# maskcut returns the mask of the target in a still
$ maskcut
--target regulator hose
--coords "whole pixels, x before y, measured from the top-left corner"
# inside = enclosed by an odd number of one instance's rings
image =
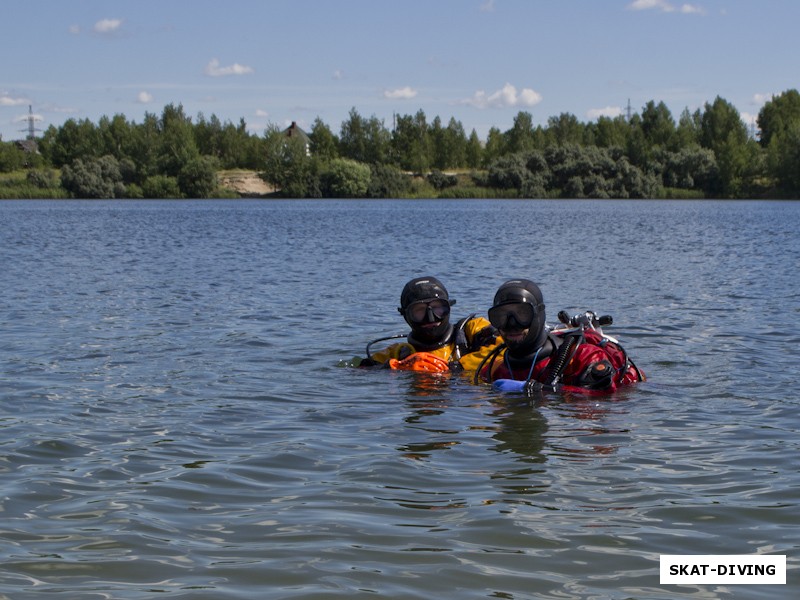
[[[506,344],[502,343],[493,349],[481,362],[474,373],[473,378],[473,384],[478,385],[480,382],[480,374],[487,362],[491,360],[489,372],[489,381],[491,381],[491,369],[494,361],[501,351],[506,348]]]
[[[397,334],[383,337],[370,341],[366,346],[366,358],[372,360],[370,349],[373,345],[379,342],[402,338],[406,337],[406,334]]]
[[[555,388],[567,364],[569,358],[571,358],[572,352],[579,342],[579,337],[583,336],[569,335],[565,342],[560,348],[551,372],[552,376],[551,382],[549,384],[550,387]]]

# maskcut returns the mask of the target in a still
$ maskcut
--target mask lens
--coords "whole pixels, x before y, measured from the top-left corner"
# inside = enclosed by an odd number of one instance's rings
[[[428,302],[416,302],[411,304],[406,310],[406,315],[411,323],[421,323],[425,322],[429,311],[435,321],[443,320],[450,312],[450,305],[448,301],[442,300],[435,300]]]
[[[440,300],[430,302],[429,307],[433,315],[437,320],[441,320],[450,313],[450,305],[448,302]]]
[[[535,310],[532,304],[526,303],[515,303],[513,304],[506,304],[491,308],[488,313],[490,323],[499,330],[507,329],[511,318],[521,328],[528,328],[533,322],[535,315]]]

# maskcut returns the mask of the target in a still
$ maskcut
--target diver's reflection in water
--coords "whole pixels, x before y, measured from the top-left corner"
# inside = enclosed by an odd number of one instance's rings
[[[624,416],[628,413],[626,400],[631,392],[630,388],[617,391],[613,396],[601,398],[579,394],[552,395],[550,399],[541,404],[542,408],[547,411],[551,422],[556,423],[555,431],[548,435],[547,444],[547,452],[552,457],[559,456],[571,461],[586,462],[594,460],[601,456],[615,453],[630,433]],[[619,427],[620,422],[626,426]]]
[[[442,414],[446,407],[452,403],[453,397],[453,376],[449,373],[419,373],[405,374],[408,378],[406,396],[411,412],[405,419],[407,423],[415,423],[423,421],[425,417]]]
[[[404,421],[411,425],[426,425],[425,430],[438,435],[451,431],[455,435],[464,430],[494,432],[491,437],[499,443],[492,449],[500,453],[513,453],[526,462],[540,463],[546,460],[542,450],[544,446],[544,435],[547,430],[546,420],[526,397],[498,397],[481,394],[473,406],[481,411],[479,424],[472,421],[467,425],[445,418],[436,420],[450,409],[455,411],[454,393],[457,389],[450,374],[415,374],[409,377],[407,395],[409,412]],[[432,445],[432,449],[439,449],[461,443],[457,438],[444,444],[439,441]],[[490,411],[486,412],[487,399]]]
[[[421,460],[426,458],[434,451],[452,447],[460,443],[457,439],[458,431],[449,427],[443,428],[434,426],[432,421],[445,413],[452,397],[451,375],[447,373],[439,374],[415,373],[409,376],[407,397],[409,406],[411,410],[405,418],[406,424],[414,426],[415,430],[427,432],[429,437],[436,438],[415,442],[410,442],[398,448],[405,458]]]
[[[499,498],[485,499],[483,503],[532,503],[531,496],[548,490],[552,479],[545,464],[550,460],[589,461],[616,451],[619,446],[620,434],[627,435],[627,431],[608,427],[606,416],[624,411],[624,403],[578,395],[549,394],[533,399],[510,395],[498,395],[491,391],[469,386],[461,389],[455,375],[415,374],[408,379],[406,423],[413,432],[406,443],[396,448],[405,458],[425,462],[431,461],[439,451],[448,450],[448,469],[460,469],[459,461],[471,464],[467,471],[489,478],[503,495]],[[477,460],[474,453],[476,444],[484,444],[494,455]]]
[[[517,496],[516,502],[525,502],[522,498],[545,491],[549,486],[549,482],[544,464],[548,459],[544,451],[548,428],[547,421],[540,411],[527,401],[509,401],[505,400],[493,403],[493,409],[490,413],[495,433],[491,437],[497,442],[491,449],[510,458],[503,465],[497,469],[497,461],[494,461],[495,468],[490,477],[504,495]]]
[[[517,459],[530,463],[542,463],[546,461],[546,457],[543,451],[545,444],[545,435],[548,429],[547,422],[542,413],[528,402],[524,401],[510,402],[504,401],[495,404],[491,413],[496,433],[491,437],[498,442],[493,450],[503,453],[511,452],[517,455]]]
[[[547,424],[541,413],[526,398],[501,399],[483,394],[472,396],[476,402],[467,404],[453,397],[458,389],[458,381],[448,374],[415,374],[408,379],[407,404],[409,411],[404,421],[414,427],[415,432],[426,431],[430,439],[420,442],[407,444],[399,448],[407,458],[425,459],[432,451],[450,448],[464,442],[467,431],[472,442],[476,439],[475,432],[488,432],[497,443],[493,450],[499,453],[514,454],[526,463],[543,463],[546,459],[542,451]],[[462,419],[466,408],[469,420],[465,423]],[[476,388],[469,386],[465,389],[471,392]]]

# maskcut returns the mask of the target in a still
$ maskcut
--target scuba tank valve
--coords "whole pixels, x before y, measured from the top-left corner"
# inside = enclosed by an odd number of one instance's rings
[[[607,326],[613,324],[613,317],[609,315],[598,316],[594,311],[588,311],[570,317],[566,311],[562,310],[557,315],[560,322],[565,325],[575,328],[580,327],[587,327],[594,328],[598,326]]]

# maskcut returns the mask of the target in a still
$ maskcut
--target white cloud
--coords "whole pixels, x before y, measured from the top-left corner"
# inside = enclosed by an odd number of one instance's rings
[[[606,117],[613,118],[621,115],[623,112],[622,108],[617,106],[616,107],[608,106],[604,108],[599,108],[587,110],[587,119],[594,120],[600,117]]]
[[[93,30],[96,33],[105,34],[112,33],[118,29],[122,24],[122,19],[104,19],[95,23]]]
[[[149,92],[145,91],[141,91],[137,96],[137,103],[147,104],[152,102],[154,98]]]
[[[672,12],[675,8],[666,0],[635,0],[627,7],[632,10],[640,10],[659,9],[665,12]]]
[[[500,108],[531,107],[541,102],[542,96],[537,92],[529,88],[524,88],[518,92],[515,86],[507,82],[504,87],[497,91],[489,94],[482,90],[477,91],[472,98],[462,101],[462,103],[483,109],[486,108]]]
[[[50,113],[51,112],[62,114],[75,114],[80,111],[76,108],[65,106],[55,106],[49,106]]]
[[[81,33],[81,29],[79,25],[71,25],[68,30],[72,34],[77,35]]]
[[[753,104],[758,105],[762,105],[769,101],[770,101],[774,98],[774,94],[764,94],[756,93],[753,97]]]
[[[757,119],[758,115],[746,112],[740,112],[740,117],[743,122],[748,126],[755,126],[757,123]]]
[[[256,117],[265,118],[269,116],[268,112],[262,109],[257,109],[255,112]]]
[[[331,77],[335,80],[341,80],[344,78],[344,74],[342,70],[338,69],[335,69]]]
[[[0,106],[17,106],[26,104],[30,101],[24,98],[18,98],[12,97],[6,94],[2,94],[0,97]]]
[[[242,65],[235,63],[232,65],[224,67],[220,67],[219,61],[216,59],[212,59],[205,68],[204,72],[207,76],[216,77],[234,75],[241,75],[253,73],[254,71],[251,67]]]
[[[494,12],[495,8],[494,4],[494,0],[486,0],[480,7],[480,11],[483,12]]]
[[[679,12],[683,14],[706,14],[705,9],[700,6],[691,4],[684,4],[677,6],[666,0],[635,0],[627,6],[632,10],[649,10],[654,9],[663,12]]]
[[[417,91],[407,86],[406,87],[400,88],[393,90],[388,90],[383,93],[384,98],[391,99],[410,99],[416,97],[418,93]]]

